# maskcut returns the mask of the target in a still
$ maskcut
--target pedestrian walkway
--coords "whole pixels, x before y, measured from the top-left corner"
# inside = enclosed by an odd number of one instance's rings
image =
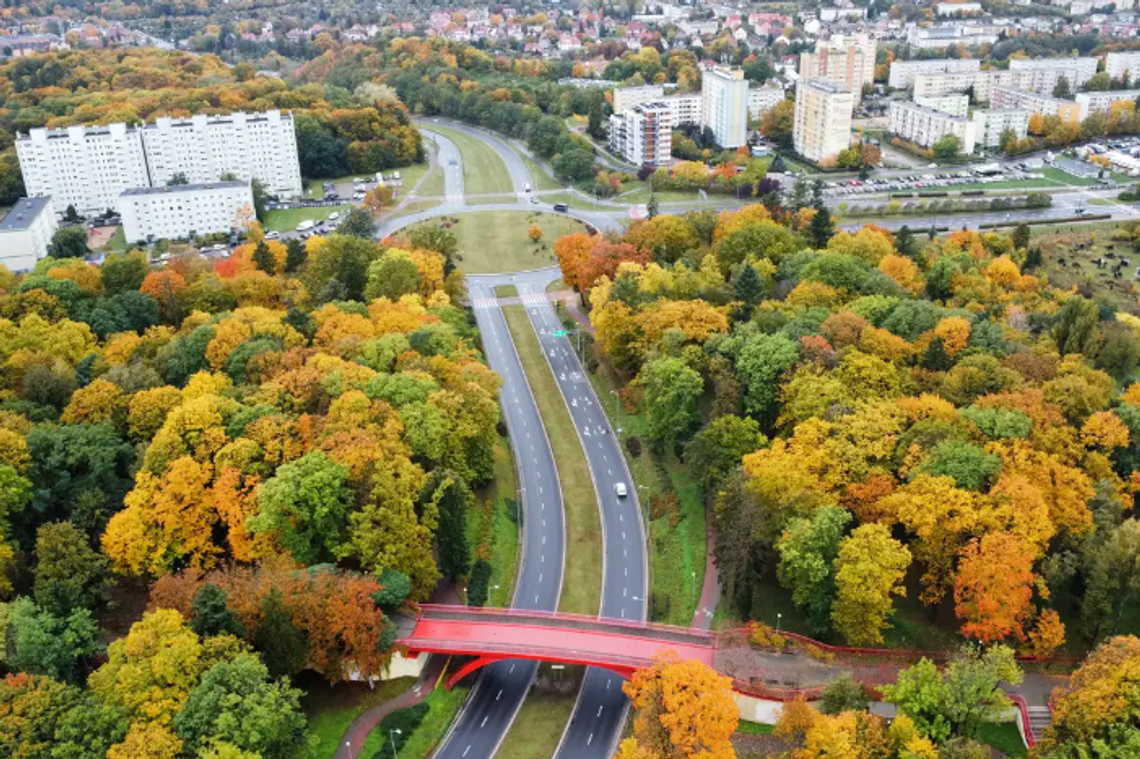
[[[359,759],[361,751],[368,736],[380,723],[385,717],[395,711],[413,706],[421,702],[432,692],[449,657],[443,656],[433,656],[421,673],[415,684],[401,695],[369,709],[355,719],[351,724],[339,744],[333,759]]]

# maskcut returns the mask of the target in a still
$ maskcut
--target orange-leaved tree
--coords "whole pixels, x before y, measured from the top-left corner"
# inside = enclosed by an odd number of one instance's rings
[[[962,551],[954,588],[957,615],[963,620],[961,631],[967,637],[974,637],[986,643],[998,642],[1013,635],[1020,641],[1025,640],[1025,624],[1032,612],[1031,600],[1036,577],[1033,572],[1034,551],[1015,535],[1005,532],[994,532],[972,540]]]
[[[739,720],[738,711],[731,694],[730,679],[717,673],[702,663],[694,660],[681,661],[674,651],[661,654],[652,666],[638,670],[623,687],[637,711],[634,723],[634,736],[622,742],[617,755],[618,759],[686,759],[691,756],[706,759],[732,759],[735,755],[730,740]]]

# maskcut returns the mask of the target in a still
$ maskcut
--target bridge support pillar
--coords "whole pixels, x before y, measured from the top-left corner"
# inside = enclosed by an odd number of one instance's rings
[[[508,657],[491,655],[484,655],[471,660],[467,662],[453,673],[445,682],[445,690],[450,690],[465,677],[473,672],[486,666],[502,660]]]

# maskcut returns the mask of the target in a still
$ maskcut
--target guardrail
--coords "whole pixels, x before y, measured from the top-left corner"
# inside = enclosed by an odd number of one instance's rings
[[[454,614],[458,613],[489,617],[504,617],[558,620],[574,622],[600,624],[609,627],[622,627],[632,631],[641,630],[651,630],[689,637],[715,641],[716,634],[708,631],[694,629],[689,627],[616,618],[599,615],[591,615],[551,611],[525,610],[514,608],[477,607],[443,604],[420,604],[417,619],[424,616],[425,612],[438,611]]]

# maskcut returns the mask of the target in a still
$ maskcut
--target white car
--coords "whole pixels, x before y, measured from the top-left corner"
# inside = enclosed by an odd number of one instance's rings
[[[627,488],[624,482],[615,483],[614,488],[616,494],[618,498],[623,498],[627,496]]]
[[[274,240],[279,238],[280,236],[279,232],[275,231],[271,231],[266,233],[264,239],[270,240]]]
[[[335,221],[340,218],[338,217],[340,216],[339,212],[334,211],[329,215],[328,220],[331,221]]]

